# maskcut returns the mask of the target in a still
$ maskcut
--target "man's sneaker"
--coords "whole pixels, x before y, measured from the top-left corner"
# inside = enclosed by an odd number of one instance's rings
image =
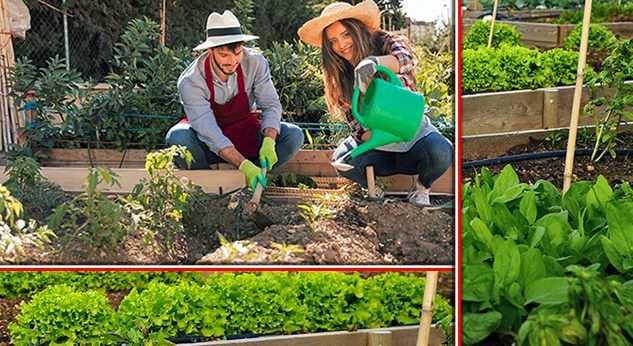
[[[422,207],[426,207],[431,206],[429,193],[430,189],[428,189],[423,185],[416,179],[415,185],[410,192],[408,198],[410,203]]]

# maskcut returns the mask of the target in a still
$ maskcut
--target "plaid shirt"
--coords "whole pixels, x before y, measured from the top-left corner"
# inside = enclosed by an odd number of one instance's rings
[[[407,47],[406,44],[406,38],[398,35],[392,35],[387,37],[387,45],[389,46],[389,50],[385,52],[385,55],[390,54],[397,58],[400,66],[398,76],[404,87],[414,92],[419,92],[414,78],[408,74],[414,68],[417,63],[417,60]],[[361,125],[352,114],[351,105],[339,99],[339,104],[345,116],[346,121],[350,127],[352,136],[357,142],[362,142],[361,137],[368,130]]]

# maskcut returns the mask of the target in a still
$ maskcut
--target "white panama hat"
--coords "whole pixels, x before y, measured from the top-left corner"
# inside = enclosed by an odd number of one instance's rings
[[[238,20],[233,13],[226,9],[222,15],[216,12],[210,14],[207,20],[206,30],[207,40],[195,47],[193,50],[197,51],[237,42],[250,41],[260,37],[256,36],[243,34],[241,26]]]

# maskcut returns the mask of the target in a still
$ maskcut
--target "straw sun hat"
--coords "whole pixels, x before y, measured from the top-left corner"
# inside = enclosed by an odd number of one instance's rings
[[[216,12],[211,13],[208,18],[206,28],[207,39],[202,43],[193,49],[197,51],[237,42],[254,40],[258,38],[257,36],[243,34],[243,32],[239,21],[231,11],[227,10],[221,15]]]
[[[322,43],[322,34],[324,29],[328,26],[341,19],[352,18],[359,20],[369,27],[370,31],[375,31],[379,29],[380,23],[380,10],[373,0],[366,0],[354,6],[347,3],[337,2],[331,4],[324,8],[319,17],[312,19],[305,23],[299,28],[298,33],[301,40],[314,46],[321,47]]]

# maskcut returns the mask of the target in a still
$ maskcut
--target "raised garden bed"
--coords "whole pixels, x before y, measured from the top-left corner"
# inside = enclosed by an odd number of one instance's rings
[[[496,21],[499,23],[503,23],[514,26],[522,35],[521,42],[530,47],[549,48],[562,47],[565,39],[576,25],[572,24],[559,24],[537,23],[510,21]],[[622,38],[633,38],[633,22],[619,22],[615,23],[597,23],[604,26]],[[465,35],[469,32],[471,27],[478,20],[465,18],[462,21],[462,29],[461,34],[463,39]]]
[[[9,345],[12,339],[19,345],[69,338],[79,344],[88,337],[103,340],[104,330],[109,330],[109,335],[129,337],[128,343],[141,344],[150,339],[156,341],[165,339],[184,345],[323,345],[414,346],[417,341],[423,293],[431,291],[421,271],[414,274],[358,272],[352,273],[317,272],[215,273],[171,272],[13,272],[0,275],[0,307],[4,308],[0,324],[0,346]],[[450,322],[453,318],[454,277],[452,273],[439,273],[433,311],[435,324],[430,329],[430,345],[438,345],[446,340],[445,333],[453,337],[454,329]],[[72,328],[76,324],[86,323],[85,318],[90,322],[82,328]],[[90,301],[77,302],[89,297]],[[60,322],[47,324],[52,320]]]
[[[109,187],[102,183],[96,187],[100,192],[87,190],[84,177],[95,171],[85,167],[45,167],[40,171],[44,179],[51,177],[47,183],[58,182],[67,191],[82,192],[78,196],[62,194],[53,188],[29,185],[19,189],[27,202],[23,219],[35,218],[42,225],[51,225],[58,237],[51,239],[52,244],[41,249],[30,246],[22,256],[2,258],[8,263],[51,264],[222,264],[231,263],[356,264],[414,264],[451,265],[454,261],[454,205],[450,194],[431,194],[436,206],[424,209],[411,204],[400,195],[392,195],[385,199],[367,199],[361,190],[342,186],[346,183],[338,177],[315,177],[318,189],[270,186],[260,205],[259,212],[271,220],[271,224],[263,224],[244,208],[251,196],[244,188],[243,174],[236,170],[173,171],[173,175],[160,171],[144,183],[143,194],[129,194],[140,180],[149,178],[148,172],[140,168],[113,169],[119,176],[120,187]],[[181,186],[186,195],[175,195],[173,188],[148,190],[152,184],[167,184],[159,186]],[[69,217],[67,213],[54,219],[61,221],[51,223],[51,216],[62,205],[77,216]],[[314,163],[315,156],[328,157],[321,152],[304,154],[302,159]],[[186,181],[197,183],[208,194],[204,194],[186,185]],[[53,193],[56,203],[44,203],[41,196]],[[142,209],[129,204],[130,199],[147,206]],[[403,181],[413,184],[412,176],[402,176]],[[84,234],[87,224],[92,233]],[[165,220],[159,220],[158,215],[166,215]],[[309,163],[298,163],[302,168]]]
[[[565,127],[569,126],[569,122],[573,102],[574,86],[563,86],[563,87],[529,90],[481,93],[462,96],[462,110],[461,121],[462,136],[488,134]],[[595,122],[592,118],[582,115],[579,119],[579,125],[590,125]],[[581,106],[586,103],[589,97],[589,92],[585,86]],[[633,85],[633,81],[627,81],[626,85]]]
[[[125,179],[127,187],[112,192],[130,192],[129,186],[133,186],[141,177],[145,176],[142,169],[145,165],[147,151],[134,149],[122,152],[111,149],[50,149],[39,152],[47,157],[43,162],[44,166],[60,168],[50,170],[50,177],[54,177],[56,171],[64,172],[64,167],[74,168],[95,166],[97,167],[126,168],[131,170],[116,170],[121,174],[129,175],[130,179]],[[330,164],[333,150],[300,150],[294,158],[271,173],[293,173],[305,175],[311,177],[337,177],[336,169]],[[207,192],[218,193],[228,192],[245,184],[242,174],[241,183],[238,177],[241,173],[226,164],[219,164],[211,167],[220,171],[178,171],[179,176],[185,176],[203,187]],[[435,182],[431,192],[443,195],[454,195],[454,170],[452,165],[449,170]],[[388,186],[388,191],[397,194],[407,193],[412,185],[411,176],[401,175],[383,178]],[[67,172],[78,172],[72,177],[52,180],[70,191],[81,191],[81,184],[78,184],[77,175],[88,175],[82,170],[71,169]],[[223,189],[218,188],[223,185]]]

